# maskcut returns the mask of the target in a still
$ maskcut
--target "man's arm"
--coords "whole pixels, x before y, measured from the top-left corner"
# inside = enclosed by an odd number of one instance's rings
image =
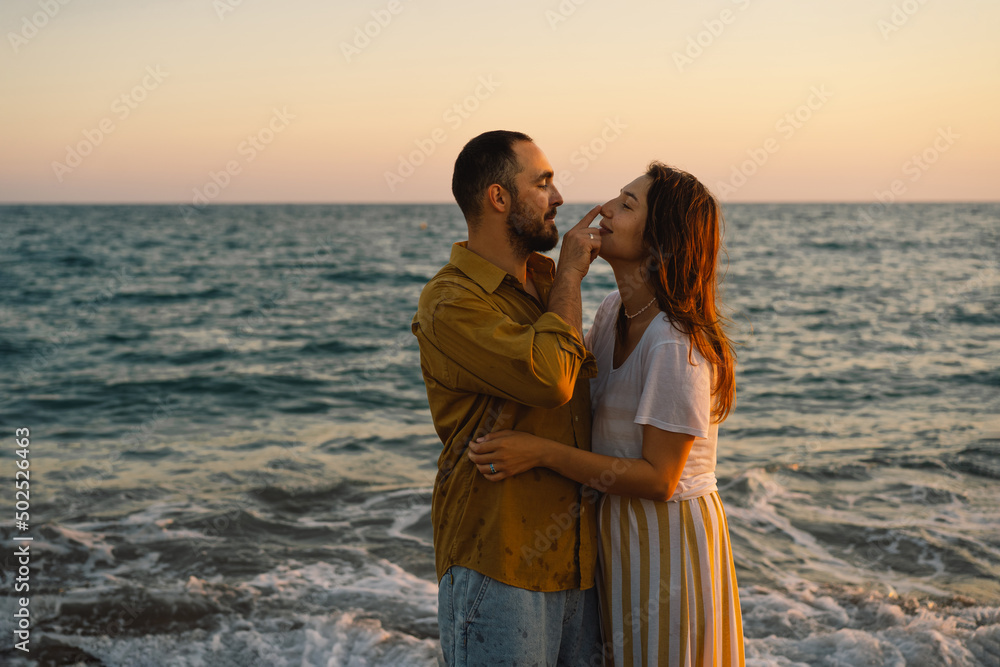
[[[577,334],[565,320],[553,313],[544,313],[532,324],[522,324],[513,320],[469,287],[456,282],[442,280],[426,289],[419,303],[415,329],[422,347],[431,345],[436,353],[424,355],[433,376],[452,389],[507,398],[523,404],[548,408],[557,407],[569,401],[581,369],[588,364],[596,371],[596,366]]]
[[[631,458],[603,455],[523,432],[507,430],[487,434],[469,445],[468,456],[489,481],[500,481],[536,467],[546,467],[563,476],[603,492],[666,501],[670,499],[675,492],[695,439],[694,435],[668,431],[646,424],[643,429],[641,458]],[[498,472],[493,474],[489,467],[491,463]]]
[[[555,278],[549,296],[548,310],[560,316],[578,332],[581,342],[583,338],[581,290],[582,280],[589,270],[590,265],[597,256],[600,249],[601,239],[599,231],[589,231],[589,227],[601,210],[599,205],[593,209],[578,223],[564,234]]]
[[[571,400],[577,376],[586,367],[589,374],[596,374],[596,364],[583,345],[580,285],[600,247],[600,234],[586,229],[601,210],[597,206],[564,235],[556,277],[549,295],[549,310],[530,325],[517,323],[467,287],[445,279],[421,293],[414,330],[423,345],[433,346],[438,354],[428,356],[431,361],[447,359],[454,363],[433,370],[434,377],[454,389],[497,396],[537,407],[557,407]]]

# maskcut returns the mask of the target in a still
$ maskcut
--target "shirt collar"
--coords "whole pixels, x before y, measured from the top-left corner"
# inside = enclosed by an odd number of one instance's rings
[[[450,259],[450,263],[455,266],[481,287],[488,293],[493,293],[509,273],[467,248],[467,241],[453,243]],[[555,264],[552,259],[540,253],[534,252],[527,258],[527,268],[533,272],[534,279],[542,278],[549,283],[553,282]]]

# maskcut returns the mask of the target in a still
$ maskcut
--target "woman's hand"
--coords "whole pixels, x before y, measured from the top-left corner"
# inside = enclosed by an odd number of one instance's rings
[[[542,465],[542,460],[545,450],[546,440],[528,433],[511,430],[504,430],[488,434],[469,444],[468,456],[485,478],[491,481],[499,481]],[[490,463],[496,472],[491,472]]]

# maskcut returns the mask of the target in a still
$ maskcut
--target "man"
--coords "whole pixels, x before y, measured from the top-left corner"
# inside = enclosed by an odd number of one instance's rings
[[[554,248],[559,238],[554,219],[562,199],[553,182],[553,171],[541,150],[523,133],[493,130],[470,140],[456,159],[452,190],[468,224],[469,240],[453,244],[450,260],[423,289],[411,329],[419,340],[421,366],[435,428],[443,443],[432,501],[436,570],[439,583],[439,622],[443,652],[448,665],[600,665],[600,632],[594,579],[597,532],[595,510],[579,484],[545,469],[537,469],[496,482],[485,479],[466,455],[469,441],[495,430],[518,429],[589,450],[591,416],[588,378],[596,376],[596,362],[583,345],[580,285],[600,247],[600,235],[586,231],[600,209],[595,208],[563,237],[559,266],[539,252]]]

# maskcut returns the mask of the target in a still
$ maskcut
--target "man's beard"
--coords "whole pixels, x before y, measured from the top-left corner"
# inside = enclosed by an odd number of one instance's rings
[[[533,252],[545,252],[555,247],[558,242],[558,232],[554,226],[533,216],[527,207],[515,195],[512,206],[507,218],[507,237],[513,250],[520,256],[526,257]]]

